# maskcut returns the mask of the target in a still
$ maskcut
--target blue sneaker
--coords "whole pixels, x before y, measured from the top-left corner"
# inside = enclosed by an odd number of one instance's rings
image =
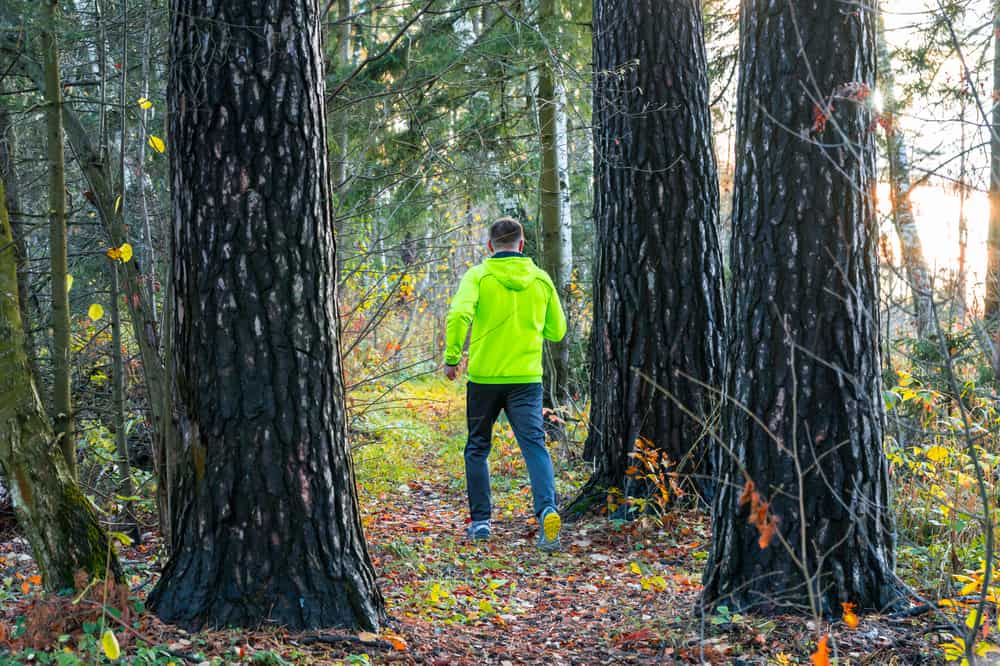
[[[466,534],[467,538],[474,540],[486,540],[490,538],[491,534],[491,526],[489,520],[482,520],[480,521],[473,521],[468,528]]]
[[[561,518],[555,508],[549,507],[543,511],[539,521],[540,527],[537,545],[539,550],[547,552],[554,552],[559,550],[561,546],[560,539],[561,525],[562,527]]]

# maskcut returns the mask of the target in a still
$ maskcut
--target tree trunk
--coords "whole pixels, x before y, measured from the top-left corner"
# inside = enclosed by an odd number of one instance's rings
[[[345,185],[347,177],[348,136],[347,113],[337,113],[331,120],[336,154],[332,166],[333,179],[332,184],[338,193]],[[351,0],[337,0],[338,12],[338,20],[336,26],[336,58],[334,62],[337,69],[347,68],[352,62],[352,38]]]
[[[556,25],[560,11],[560,0],[540,0],[538,7],[538,27],[541,40],[537,95],[536,99],[538,115],[541,155],[541,169],[539,183],[539,195],[542,241],[542,266],[549,274],[560,297],[564,299],[568,282],[562,272],[566,262],[565,254],[567,249],[562,241],[563,227],[561,217],[563,207],[560,174],[557,114],[560,100],[557,95],[553,62],[555,55],[554,43],[557,35]],[[546,406],[552,408],[565,401],[567,394],[568,352],[568,339],[560,342],[546,344]]]
[[[155,285],[157,284],[157,262],[153,239],[152,224],[145,184],[147,177],[145,167],[148,138],[147,125],[150,110],[143,107],[140,111],[141,120],[138,125],[137,147],[138,151],[137,170],[137,178],[142,219],[143,238],[145,249],[143,256],[148,274],[149,284],[149,304],[154,321],[159,318],[157,310]],[[148,100],[150,87],[150,45],[152,29],[151,0],[144,2],[144,19],[141,60],[142,76],[142,97]]]
[[[719,388],[722,378],[724,312],[722,295],[723,273],[718,234],[719,197],[708,102],[708,83],[700,4],[695,0],[666,3],[656,0],[595,0],[594,8],[595,97],[594,101],[595,193],[594,321],[592,331],[591,425],[584,453],[594,461],[595,470],[576,505],[582,510],[588,497],[602,497],[605,487],[625,488],[629,455],[637,438],[646,438],[667,455],[677,471],[688,476],[707,472],[702,420],[711,420],[715,400],[699,383]]]
[[[42,48],[44,64],[47,140],[47,152],[49,179],[50,256],[53,344],[52,352],[54,375],[52,409],[57,444],[63,453],[70,476],[76,477],[76,458],[71,401],[70,322],[67,282],[68,264],[66,214],[64,143],[62,113],[62,92],[60,78],[57,30],[60,11],[58,0],[45,0],[42,6],[44,14],[44,30],[42,34]]]
[[[705,578],[705,604],[756,611],[840,614],[842,601],[857,604],[859,609],[883,609],[899,602],[894,576],[894,534],[883,440],[877,265],[878,230],[874,205],[876,174],[872,114],[864,99],[875,84],[876,12],[865,6],[845,14],[839,5],[821,0],[742,0],[740,74],[737,114],[736,168],[726,402],[721,411],[725,449],[713,515],[712,546]]]
[[[987,244],[987,264],[984,305],[984,318],[993,320],[1000,311],[1000,105],[994,101],[992,113],[992,125],[990,135],[991,158],[989,194],[990,210]],[[994,47],[993,70],[993,90],[1000,89],[1000,0],[993,3],[993,43]]]
[[[555,122],[558,175],[560,186],[559,244],[561,248],[559,266],[554,270],[563,291],[560,295],[565,298],[569,285],[572,281],[573,265],[572,202],[570,185],[569,148],[567,107],[567,96],[565,86],[559,82],[556,87],[556,111]]]
[[[92,577],[103,577],[106,570],[117,579],[121,579],[121,571],[115,554],[92,506],[81,492],[66,463],[61,451],[54,446],[54,436],[39,399],[24,351],[24,334],[21,320],[14,253],[0,249],[0,378],[0,466],[9,479],[17,519],[28,540],[47,589],[55,591],[74,586],[74,576],[80,569]],[[0,248],[9,248],[13,241],[5,204],[4,187],[0,180]]]
[[[18,187],[19,183],[16,164],[17,146],[16,138],[9,110],[0,104],[0,177],[7,185],[6,204],[10,220],[17,260],[17,276],[22,319],[25,335],[25,348],[32,375],[37,383],[39,376],[36,362],[37,354],[32,316],[37,318],[41,311],[37,298],[33,297],[29,289],[29,267],[26,237],[29,230],[19,221],[21,209]]]
[[[332,162],[332,188],[338,201],[343,201],[348,191],[348,155],[349,133],[348,114],[342,110],[333,114],[330,119],[334,158]],[[338,18],[336,25],[336,39],[335,56],[331,74],[336,74],[338,69],[342,72],[353,62],[352,25],[353,26],[351,0],[337,0]],[[335,226],[335,241],[340,248],[347,248],[347,215],[342,214],[342,209],[338,205]],[[338,254],[337,272],[338,276],[343,276],[344,251]]]
[[[175,490],[173,553],[149,602],[162,619],[187,627],[256,626],[267,621],[296,629],[335,626],[377,629],[385,614],[360,522],[353,469],[348,447],[334,280],[335,247],[332,235],[318,1],[314,0],[263,0],[255,4],[176,0],[172,29],[172,63],[169,86],[174,224],[174,345],[180,450]],[[202,48],[206,44],[226,45],[223,50]]]
[[[893,222],[899,239],[902,262],[912,296],[917,334],[922,337],[931,331],[933,310],[931,277],[924,258],[921,241],[910,201],[911,179],[907,148],[904,133],[896,121],[898,108],[894,90],[895,82],[890,55],[884,34],[884,22],[880,16],[878,38],[878,56],[879,84],[884,100],[884,115],[889,121],[885,123],[886,155],[889,166],[889,176]]]
[[[110,310],[112,330],[112,397],[118,472],[121,478],[118,489],[119,496],[130,498],[134,495],[125,423],[125,384],[121,319],[119,262],[111,261],[111,289]],[[120,129],[121,137],[119,159],[119,175],[121,190],[119,206],[122,212],[113,228],[111,243],[116,249],[125,242],[126,178],[127,114],[122,112]],[[126,108],[127,96],[128,50],[127,46],[128,0],[120,2],[122,15],[122,43],[121,60],[122,68],[119,104],[122,109]],[[133,499],[122,500],[123,514],[119,520],[119,531],[126,533],[136,542],[140,541],[141,535],[135,515]]]

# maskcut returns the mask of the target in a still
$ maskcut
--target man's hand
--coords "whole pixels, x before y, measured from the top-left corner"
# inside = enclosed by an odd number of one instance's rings
[[[458,372],[458,365],[446,365],[444,371],[446,376],[449,381],[453,381],[456,379]]]

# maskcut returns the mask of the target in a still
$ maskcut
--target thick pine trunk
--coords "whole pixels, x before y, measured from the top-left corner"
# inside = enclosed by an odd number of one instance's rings
[[[50,261],[53,342],[52,355],[54,372],[52,410],[57,444],[62,451],[70,474],[76,477],[76,453],[74,437],[71,399],[70,324],[67,281],[68,261],[66,215],[64,140],[62,112],[62,91],[60,79],[57,30],[60,12],[58,0],[45,0],[42,5],[44,28],[41,41],[44,64],[44,79],[47,152],[49,179]]]
[[[580,499],[599,495],[605,487],[625,487],[625,473],[636,438],[645,437],[663,451],[682,474],[697,474],[707,471],[702,420],[711,420],[715,400],[697,382],[718,388],[722,381],[724,308],[722,296],[723,274],[718,234],[719,197],[709,109],[706,58],[699,1],[688,0],[666,3],[659,0],[596,0],[594,4],[595,115],[595,216],[594,317],[592,333],[591,426],[585,450],[596,468]]]
[[[990,134],[991,160],[989,193],[990,209],[987,244],[987,264],[984,307],[984,318],[994,319],[1000,311],[1000,104],[994,103],[992,114],[992,125]],[[1000,0],[994,3],[993,25],[994,29],[993,89],[998,91],[1000,84]]]
[[[873,116],[864,99],[875,81],[875,9],[860,6],[850,13],[825,0],[742,0],[741,36],[732,257],[733,296],[730,303],[727,386],[722,422],[726,448],[713,515],[713,541],[705,579],[704,602],[742,609],[840,614],[842,601],[857,604],[859,609],[882,609],[899,602],[894,575],[894,534],[883,440],[876,258],[878,235],[874,203],[876,177]],[[748,479],[769,508],[750,515]],[[777,531],[761,549],[761,538],[774,527]],[[836,111],[824,121],[830,99]]]
[[[884,97],[884,112],[889,120],[885,125],[886,147],[886,157],[888,161],[893,223],[897,233],[906,278],[911,289],[917,334],[923,336],[931,331],[933,310],[931,277],[923,254],[921,241],[910,199],[911,182],[909,161],[904,131],[896,122],[898,106],[895,96],[895,82],[889,50],[885,39],[883,22],[880,17],[878,39],[879,76],[880,88]]]
[[[274,623],[294,628],[340,626],[376,629],[385,614],[360,522],[352,464],[346,439],[346,423],[335,296],[335,254],[330,206],[318,0],[266,0],[254,4],[175,0],[172,30],[173,61],[169,84],[174,225],[174,347],[180,447],[175,486],[173,553],[149,602],[162,619],[188,627]]]
[[[93,508],[80,490],[54,440],[53,432],[39,400],[24,350],[24,335],[19,304],[14,253],[0,248],[0,395],[0,467],[8,479],[18,521],[28,540],[47,589],[58,590],[74,586],[74,576],[79,569],[94,577],[103,577],[107,569],[114,578],[122,577],[119,564]],[[0,180],[0,247],[8,249],[13,241],[5,204],[3,184]]]

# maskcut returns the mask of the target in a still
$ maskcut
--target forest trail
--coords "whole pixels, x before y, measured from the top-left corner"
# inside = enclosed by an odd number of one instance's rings
[[[469,544],[463,537],[464,519],[453,507],[464,498],[440,484],[413,482],[411,491],[400,500],[409,506],[392,517],[377,515],[368,530],[389,607],[416,658],[427,663],[522,663],[536,660],[551,663],[598,663],[648,660],[678,654],[678,647],[660,642],[657,637],[666,633],[683,635],[689,627],[690,612],[699,589],[690,573],[652,574],[653,570],[682,570],[694,563],[689,546],[633,551],[643,541],[601,532],[585,524],[570,525],[563,534],[564,552],[552,556],[535,551],[536,528],[521,516],[495,521],[493,538],[485,544]],[[676,558],[668,566],[663,556]]]
[[[598,515],[564,526],[562,552],[551,555],[536,551],[537,524],[530,515],[530,498],[524,466],[508,426],[503,422],[495,428],[491,466],[494,510],[492,539],[483,544],[464,539],[467,512],[461,452],[465,436],[463,392],[455,385],[432,383],[412,387],[385,419],[401,426],[397,444],[390,438],[360,449],[359,475],[364,526],[391,617],[390,629],[405,638],[409,658],[428,664],[618,663],[807,664],[816,648],[816,633],[802,617],[757,618],[732,614],[708,615],[702,622],[695,608],[708,545],[707,515],[693,509],[668,514],[664,525],[615,522]],[[928,644],[905,624],[865,618],[855,632],[837,622],[832,628],[845,664],[934,663]],[[553,446],[558,488],[563,502],[586,477],[585,463],[567,458],[564,448]],[[410,457],[387,468],[383,465],[396,455]],[[375,661],[394,658],[384,652]]]
[[[762,618],[721,613],[700,618],[696,606],[708,543],[706,515],[697,510],[676,510],[662,524],[613,522],[596,515],[564,526],[562,553],[548,554],[535,550],[537,526],[530,514],[530,497],[523,463],[509,427],[503,422],[496,428],[491,463],[494,506],[493,537],[486,543],[471,543],[464,537],[467,516],[462,459],[465,431],[461,386],[434,380],[399,389],[392,400],[360,418],[354,442],[362,521],[390,619],[380,635],[331,631],[295,634],[276,628],[185,633],[144,612],[135,615],[131,631],[119,631],[125,663],[188,664],[356,664],[393,663],[471,665],[640,663],[689,664],[810,664],[817,637],[816,625],[796,617]],[[921,637],[919,618],[901,622],[865,617],[853,632],[838,622],[821,628],[835,635],[842,664],[937,664],[935,647]],[[9,523],[7,537],[0,545],[0,628],[16,635],[22,618],[46,605],[26,543],[13,537]],[[120,548],[134,603],[141,603],[158,578],[158,535],[150,544]],[[558,489],[564,501],[586,478],[586,466],[562,447],[553,446]],[[92,635],[71,622],[42,625],[39,635],[48,643],[65,634],[81,654],[100,655]],[[11,644],[15,650],[30,647],[20,638]],[[143,647],[152,661],[135,659]]]

